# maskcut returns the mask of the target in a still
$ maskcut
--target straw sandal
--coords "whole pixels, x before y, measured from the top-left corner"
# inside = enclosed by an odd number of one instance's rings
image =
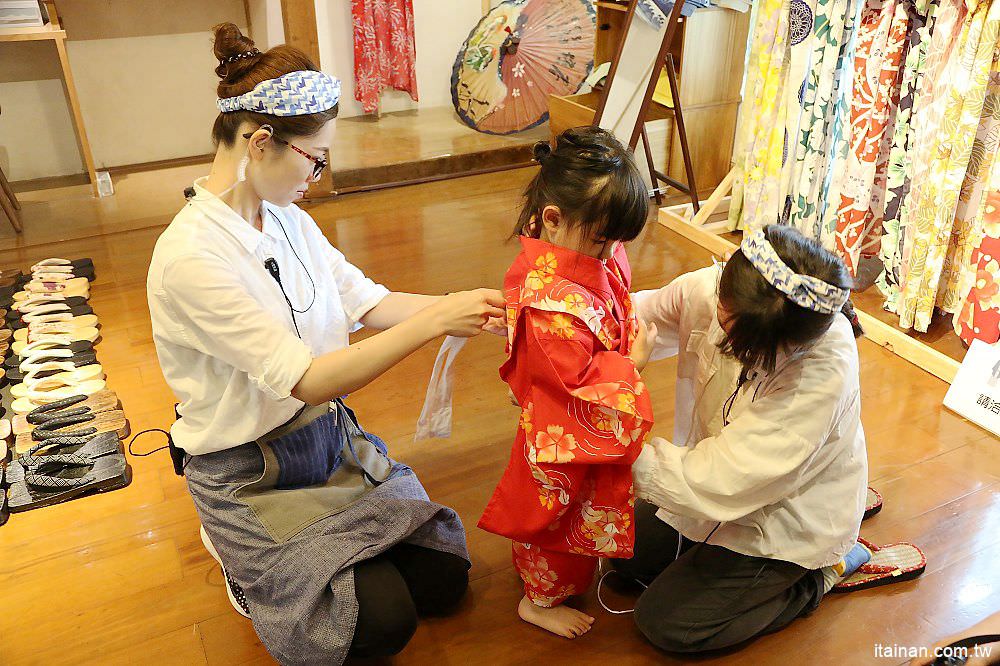
[[[123,453],[122,443],[114,433],[106,433],[96,434],[88,432],[80,435],[47,440],[39,443],[35,443],[7,466],[7,480],[10,485],[24,480],[26,471],[36,467],[55,456],[71,455],[92,460],[104,456]]]
[[[25,414],[42,405],[66,398],[78,395],[91,395],[106,388],[106,382],[102,379],[87,380],[79,383],[68,383],[53,377],[44,379],[34,380],[28,384],[28,393],[23,397],[17,398],[11,403],[12,412]]]
[[[879,513],[883,507],[883,499],[880,493],[870,486],[867,489],[867,494],[866,505],[862,520],[866,520]]]
[[[42,380],[57,380],[67,385],[74,385],[93,380],[102,380],[106,378],[100,363],[77,367],[71,363],[53,361],[34,365],[25,373],[23,381],[11,387],[10,393],[13,399],[26,397],[32,385]],[[47,374],[47,371],[60,371],[53,374]]]
[[[75,317],[68,315],[46,315],[36,321],[31,322],[25,327],[15,330],[13,336],[14,341],[25,341],[30,337],[37,340],[40,335],[47,334],[52,335],[71,334],[74,330],[84,328],[96,328],[101,324],[95,315],[90,314]]]
[[[14,450],[18,455],[22,455],[40,443],[49,442],[57,443],[64,440],[92,437],[96,435],[113,435],[116,441],[126,438],[131,434],[129,424],[121,409],[97,413],[85,412],[77,415],[54,419],[42,425],[36,426],[31,432],[15,435]]]
[[[23,290],[13,294],[13,301],[16,302],[26,300],[34,295],[62,295],[68,297],[76,297],[89,298],[89,282],[84,278],[80,278],[85,283],[59,282],[33,283],[28,283]]]
[[[115,392],[108,388],[88,396],[81,394],[43,404],[26,413],[24,417],[27,422],[32,425],[40,425],[47,421],[54,414],[58,414],[70,408],[77,409],[87,409],[95,413],[120,409],[121,403]]]
[[[24,339],[18,339],[10,346],[13,353],[21,356],[23,351],[30,344],[39,340],[41,336],[45,336],[56,334],[67,343],[71,344],[75,342],[85,341],[93,344],[100,337],[100,333],[98,329],[94,327],[84,327],[77,329],[68,329],[64,330],[52,329],[45,331],[40,331],[36,334],[30,334]]]
[[[31,268],[31,272],[44,272],[63,271],[75,273],[79,275],[88,275],[92,281],[94,278],[94,261],[88,257],[81,259],[63,259],[59,257],[52,257],[40,261]]]
[[[37,294],[27,299],[11,304],[11,308],[7,315],[8,320],[14,315],[20,318],[20,313],[25,313],[36,309],[43,306],[56,304],[64,306],[68,308],[89,307],[88,300],[81,297],[68,297],[58,294]]]
[[[858,542],[865,546],[872,554],[871,559],[831,588],[833,592],[850,592],[914,579],[922,574],[926,567],[926,559],[922,551],[911,543],[898,543],[881,546],[876,546],[859,537]]]
[[[92,348],[84,351],[76,351],[70,346],[45,350],[44,353],[36,353],[29,356],[21,357],[17,355],[11,355],[4,361],[4,365],[13,380],[16,374],[18,382],[23,378],[23,373],[20,369],[21,362],[28,361],[35,363],[53,361],[62,361],[71,362],[78,367],[97,363],[96,354]],[[82,342],[78,344],[92,344],[90,343]]]
[[[53,419],[41,425],[33,426],[25,421],[23,415],[16,415],[15,420],[20,419],[19,427],[28,427],[28,431],[15,434],[15,451],[21,453],[42,441],[60,437],[75,436],[92,432],[94,434],[111,433],[120,439],[128,438],[131,428],[122,410],[105,411],[96,413],[85,410],[83,412],[70,416]]]
[[[71,455],[53,455],[37,466],[25,469],[24,480],[14,483],[9,490],[9,509],[12,513],[30,510],[63,502],[85,495],[113,490],[125,487],[131,483],[131,469],[122,454],[101,456],[93,459]]]

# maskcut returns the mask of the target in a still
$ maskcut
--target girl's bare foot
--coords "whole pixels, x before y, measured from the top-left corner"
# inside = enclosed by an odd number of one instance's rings
[[[582,612],[564,605],[560,605],[549,608],[537,606],[526,596],[519,602],[518,613],[522,620],[540,627],[555,634],[571,639],[578,637],[590,630],[595,619]]]

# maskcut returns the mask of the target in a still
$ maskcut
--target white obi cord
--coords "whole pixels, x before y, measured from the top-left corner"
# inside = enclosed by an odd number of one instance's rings
[[[451,434],[454,359],[465,345],[468,338],[447,336],[443,342],[434,364],[424,403],[417,425],[414,441],[433,438],[448,438]]]

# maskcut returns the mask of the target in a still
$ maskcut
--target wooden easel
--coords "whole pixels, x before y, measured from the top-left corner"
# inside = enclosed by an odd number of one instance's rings
[[[641,136],[643,143],[643,148],[657,205],[662,205],[662,195],[657,183],[661,182],[690,196],[692,209],[697,212],[700,206],[692,161],[684,123],[682,106],[674,61],[670,50],[679,27],[684,0],[676,0],[665,24],[661,29],[663,33],[659,49],[649,76],[636,120],[632,129],[628,144],[630,149],[635,150]],[[645,124],[662,67],[666,69],[673,105],[671,109],[680,142],[687,183],[682,183],[655,169]],[[594,125],[600,126],[607,104],[608,95],[611,90],[636,12],[638,0],[631,0],[625,21],[626,29],[617,47],[593,121]]]

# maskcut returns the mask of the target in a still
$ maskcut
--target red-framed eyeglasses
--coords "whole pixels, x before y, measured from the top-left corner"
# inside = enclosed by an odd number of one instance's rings
[[[323,171],[328,165],[328,161],[324,158],[314,156],[287,141],[279,138],[272,133],[270,138],[280,144],[287,146],[313,163],[312,180],[318,180]],[[246,133],[242,136],[247,139],[251,138],[254,133]]]

